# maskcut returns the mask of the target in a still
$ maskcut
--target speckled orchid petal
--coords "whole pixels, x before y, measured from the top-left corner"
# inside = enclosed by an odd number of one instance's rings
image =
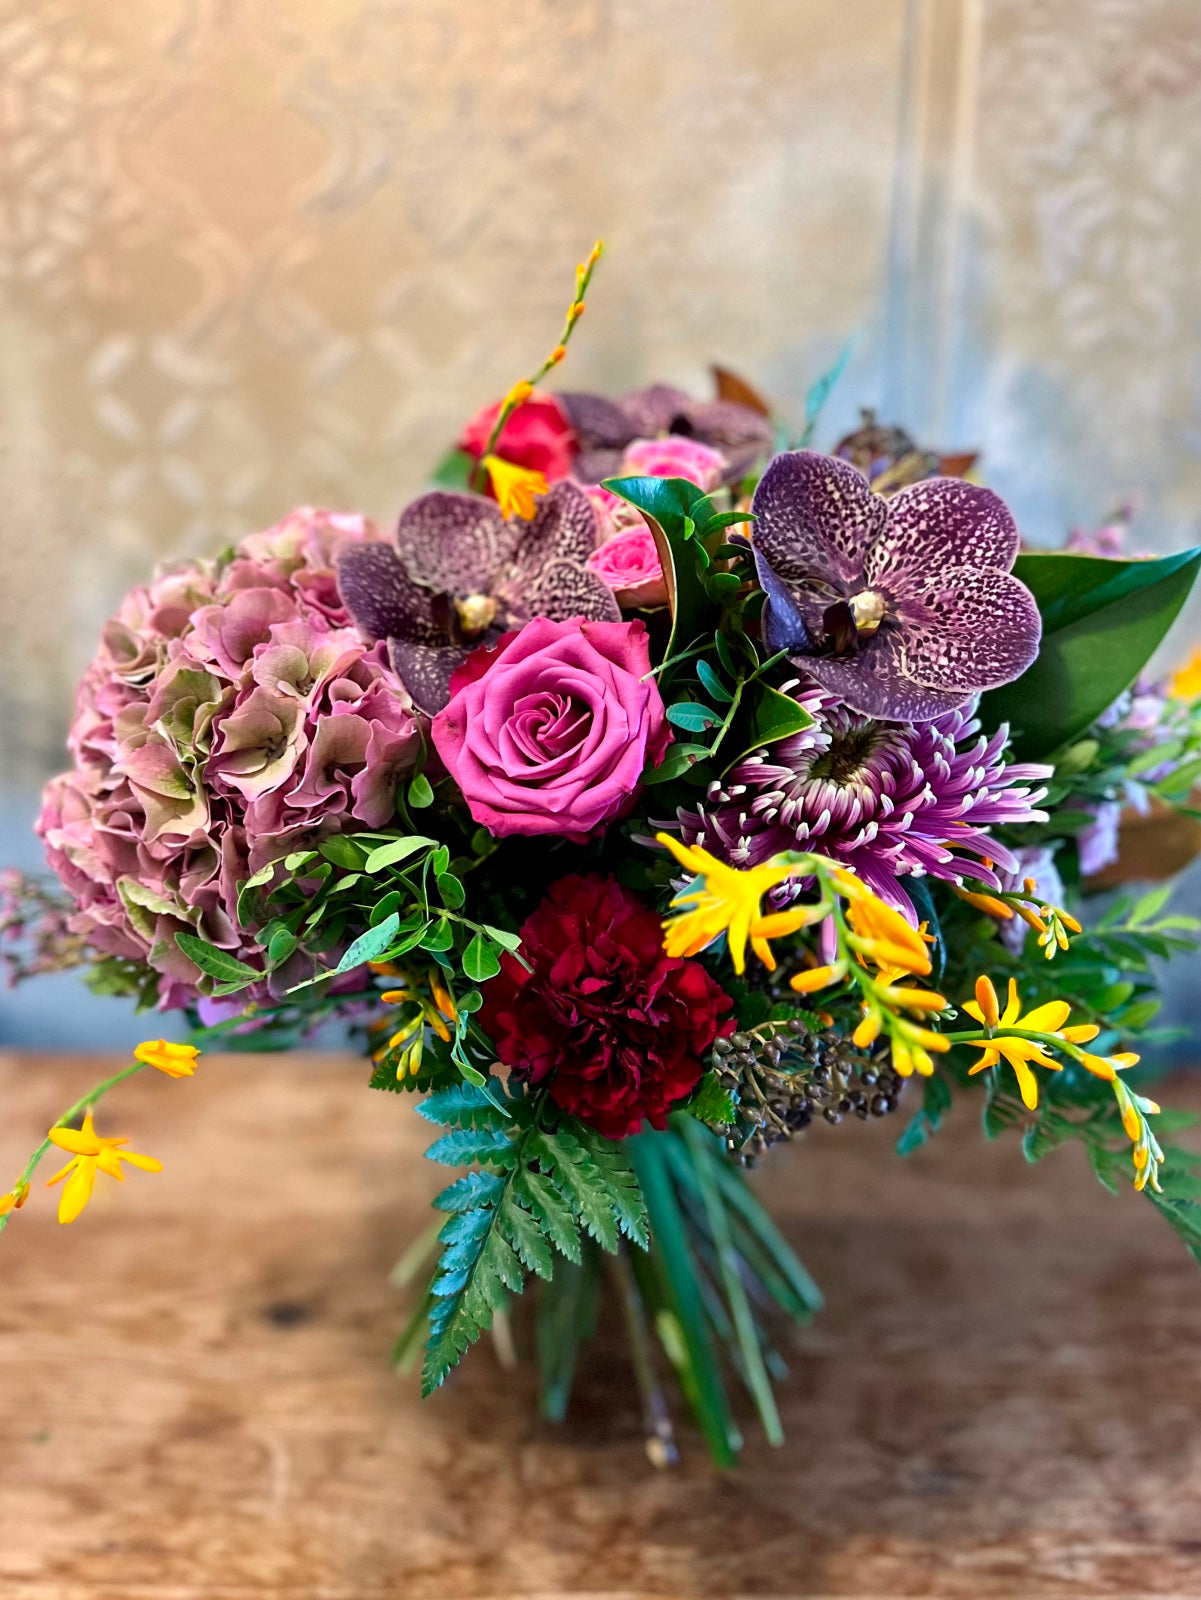
[[[972,567],[1009,573],[1020,547],[1020,535],[1009,509],[993,491],[953,478],[931,478],[901,490],[888,501],[887,523],[867,554],[865,575],[869,587],[880,587],[899,597],[924,587],[930,577],[946,568]]]
[[[880,639],[875,648],[851,657],[805,657],[802,664],[811,678],[830,694],[836,696],[849,710],[862,715],[898,722],[921,722],[960,708],[971,698],[962,693],[925,687],[906,677],[901,670],[896,636]]]
[[[923,586],[897,602],[898,631],[890,635],[903,675],[928,688],[966,694],[1013,681],[1031,665],[1038,651],[1041,623],[1036,601],[1024,584],[1007,572],[970,567],[957,567],[933,572]]]
[[[436,715],[450,700],[450,678],[471,652],[447,643],[436,647],[391,637],[388,642],[389,659],[392,669],[417,709],[430,716]]]
[[[337,569],[339,589],[345,606],[356,626],[374,641],[396,636],[431,645],[444,640],[446,631],[437,623],[433,595],[413,578],[392,546],[380,542],[348,545],[339,555]]]
[[[525,524],[515,520],[506,521],[495,502],[479,495],[434,491],[418,498],[400,515],[396,538],[400,559],[412,579],[435,592],[462,596],[488,591],[488,580],[512,561]]]
[[[776,576],[786,581],[828,588],[831,600],[851,593],[862,584],[865,555],[884,530],[888,513],[887,503],[873,494],[865,478],[850,464],[806,450],[779,454],[767,467],[753,497],[753,544],[757,555],[770,564]]]
[[[598,574],[574,562],[558,561],[541,570],[525,588],[522,603],[524,615],[544,617],[561,622],[576,618],[592,621],[620,621],[620,608],[611,589]]]
[[[584,563],[597,547],[599,533],[596,512],[585,491],[575,483],[564,481],[553,486],[549,492],[540,498],[534,518],[520,528],[511,561],[516,578],[530,578],[554,562],[563,560]]]
[[[575,431],[582,449],[620,451],[638,435],[634,423],[621,406],[605,397],[585,392],[560,393],[557,397]]]

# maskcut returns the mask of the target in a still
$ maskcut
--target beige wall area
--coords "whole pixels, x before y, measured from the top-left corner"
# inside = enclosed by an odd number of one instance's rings
[[[520,376],[557,330],[575,262],[599,234],[609,248],[563,382],[618,388],[659,377],[700,388],[712,359],[741,370],[797,419],[806,385],[852,341],[852,357],[818,441],[828,444],[859,402],[880,402],[934,445],[983,445],[989,474],[1035,539],[1052,542],[1135,491],[1143,498],[1140,544],[1167,549],[1197,537],[1201,489],[1201,2],[1167,0],[126,0],[0,0],[0,799],[58,766],[73,680],[113,603],[160,558],[208,551],[306,501],[393,516],[465,416]]]
[[[599,234],[609,246],[564,383],[624,387],[656,376],[702,386],[710,359],[744,369],[795,413],[805,384],[880,313],[901,62],[902,8],[875,0],[156,0],[0,0],[0,725],[7,781],[29,781],[58,764],[72,682],[108,609],[158,558],[209,551],[307,501],[392,517],[466,417],[522,374],[557,335],[577,260]]]

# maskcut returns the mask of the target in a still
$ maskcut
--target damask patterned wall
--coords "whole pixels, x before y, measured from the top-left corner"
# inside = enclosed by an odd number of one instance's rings
[[[509,386],[557,329],[577,256],[601,233],[611,248],[572,357],[574,382],[623,386],[657,375],[700,385],[708,358],[736,365],[791,404],[852,332],[861,334],[843,411],[871,380],[883,287],[901,56],[902,8],[875,0],[260,0],[0,0],[0,692],[5,785],[27,785],[58,764],[72,683],[112,603],[159,558],[208,550],[306,500],[392,516],[469,411]]]

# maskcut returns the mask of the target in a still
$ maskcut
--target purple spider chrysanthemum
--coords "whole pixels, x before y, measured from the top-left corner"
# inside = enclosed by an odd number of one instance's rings
[[[932,478],[910,485],[888,499],[874,493],[865,476],[846,462],[802,450],[775,457],[754,492],[752,542],[760,582],[766,594],[762,634],[770,651],[785,650],[820,685],[857,713],[897,721],[920,722],[964,705],[972,695],[1019,678],[1037,655],[1042,623],[1032,594],[1010,571],[1019,549],[1019,534],[1007,507],[993,492],[954,478]]]
[[[833,697],[813,688],[796,696],[815,719],[809,728],[738,763],[721,783],[714,783],[698,809],[680,812],[682,834],[737,867],[750,867],[788,850],[815,850],[848,866],[876,892],[916,921],[914,908],[899,878],[926,875],[954,882],[967,878],[991,889],[1000,887],[997,871],[1016,871],[1017,857],[989,833],[996,826],[1048,820],[1038,808],[1051,767],[1037,764],[1004,764],[1007,728],[984,737],[974,716],[975,703],[915,725],[879,721],[850,711]],[[781,901],[796,894],[796,882],[785,886]]]

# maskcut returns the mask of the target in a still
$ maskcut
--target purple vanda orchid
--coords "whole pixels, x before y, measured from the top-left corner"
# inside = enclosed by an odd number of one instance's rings
[[[845,461],[803,450],[780,455],[770,463],[754,494],[752,545],[764,594],[763,641],[771,651],[785,649],[813,680],[856,713],[899,722],[924,722],[965,704],[974,694],[1017,679],[1036,658],[1042,624],[1034,597],[1010,571],[1019,549],[1019,533],[1009,510],[994,492],[957,479],[931,478],[904,488],[888,499],[874,493],[864,475]]]
[[[564,480],[542,497],[533,520],[504,519],[495,502],[473,494],[433,491],[413,502],[400,517],[395,546],[381,543],[345,551],[337,572],[344,605],[360,631],[372,640],[386,640],[392,667],[417,708],[433,716],[448,703],[450,677],[474,647],[489,644],[538,615],[562,622],[572,618],[602,621],[620,621],[620,611],[608,585],[584,565],[597,545],[596,513],[582,487]]]

